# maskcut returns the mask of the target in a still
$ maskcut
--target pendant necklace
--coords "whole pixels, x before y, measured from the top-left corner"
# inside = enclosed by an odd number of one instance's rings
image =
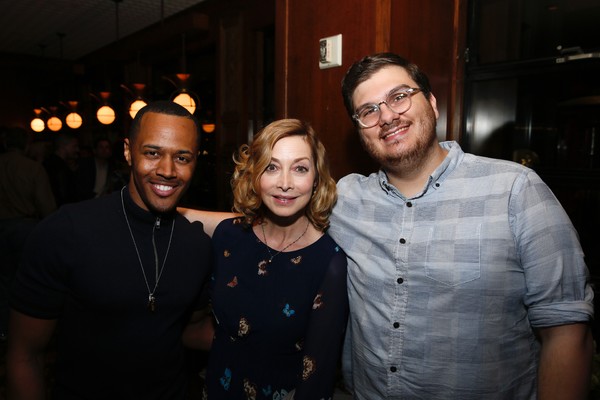
[[[159,271],[159,263],[157,249],[155,239],[155,229],[160,227],[160,217],[158,217],[156,222],[153,224],[152,235],[152,243],[154,252],[155,266],[155,285],[151,291],[141,258],[128,218],[124,204],[123,193],[125,186],[121,189],[121,198],[122,208],[129,231],[137,256],[148,292],[148,307],[151,312],[155,312],[156,308],[156,301],[155,292],[158,286],[160,278],[161,278],[170,249],[174,230],[175,219],[173,219],[169,240],[165,255]]]
[[[292,242],[290,243],[281,250],[274,254],[271,253],[266,237],[265,231],[264,228],[264,224],[261,223],[261,226],[265,245],[269,254],[270,258],[266,260],[268,264],[270,264],[274,258],[278,255],[283,252],[291,246],[298,242],[306,233],[308,229],[310,222],[308,221],[305,229],[301,235],[296,239]]]

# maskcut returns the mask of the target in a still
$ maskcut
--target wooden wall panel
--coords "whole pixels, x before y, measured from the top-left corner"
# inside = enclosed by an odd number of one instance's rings
[[[350,172],[366,173],[377,169],[362,149],[352,124],[344,108],[341,93],[341,79],[352,62],[368,53],[386,46],[387,37],[378,28],[377,22],[389,14],[389,0],[348,0],[343,2],[328,0],[283,0],[276,3],[276,69],[276,91],[278,117],[302,118],[310,121],[319,134],[328,151],[333,173],[336,179]],[[319,52],[319,38],[342,34],[342,66],[320,70],[318,66]],[[387,5],[387,10],[381,9]]]
[[[433,92],[436,98],[440,117],[438,121],[438,137],[442,140],[456,136],[458,132],[453,132],[455,119],[455,97],[461,93],[457,93],[456,82],[462,78],[462,65],[459,61],[457,52],[464,48],[464,31],[459,29],[464,25],[464,6],[467,1],[455,0],[421,0],[417,2],[409,0],[393,0],[391,9],[392,21],[403,21],[399,23],[391,23],[391,40],[390,49],[416,63],[429,77]]]
[[[340,88],[341,79],[352,62],[368,54],[383,51],[394,51],[420,64],[430,76],[441,114],[438,131],[445,136],[449,104],[454,105],[454,79],[456,72],[454,65],[455,15],[455,5],[464,0],[347,0],[343,2],[334,0],[282,0],[276,2],[276,82],[277,116],[302,118],[310,121],[320,135],[328,151],[335,179],[352,172],[369,173],[377,168],[362,149],[356,133],[343,105]],[[323,70],[318,67],[319,39],[342,33],[342,66]]]

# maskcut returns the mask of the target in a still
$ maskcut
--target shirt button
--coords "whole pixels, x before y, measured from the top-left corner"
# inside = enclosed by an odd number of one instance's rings
[[[403,238],[402,238],[398,241],[402,244],[405,244],[406,242],[407,241]]]
[[[403,278],[398,278],[397,281],[398,284],[402,284],[403,282]]]
[[[398,369],[394,366],[393,365],[390,369],[391,372],[396,372],[397,370]]]
[[[440,187],[440,183],[435,183],[435,187]]]
[[[412,202],[407,202],[406,205],[408,207],[412,207]]]
[[[393,325],[393,327],[397,329],[398,327],[399,329],[400,324],[397,322],[396,321]]]

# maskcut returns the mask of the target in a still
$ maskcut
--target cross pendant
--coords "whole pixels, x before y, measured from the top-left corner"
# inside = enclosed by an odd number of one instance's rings
[[[148,307],[151,312],[155,312],[156,307],[155,300],[155,296],[154,298],[153,294],[149,294],[148,301]]]

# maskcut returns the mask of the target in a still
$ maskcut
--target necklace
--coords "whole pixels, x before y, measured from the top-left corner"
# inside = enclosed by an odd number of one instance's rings
[[[124,204],[123,193],[125,186],[121,189],[121,199],[122,207],[125,219],[137,256],[148,292],[148,307],[151,312],[155,312],[156,308],[156,301],[155,292],[158,286],[160,278],[161,278],[170,249],[173,235],[175,219],[173,220],[168,245],[162,264],[159,271],[159,263],[157,250],[155,240],[155,229],[160,226],[160,218],[159,216],[155,224],[153,224],[152,235],[152,243],[154,252],[155,266],[155,285],[151,291],[150,287],[136,242],[128,218]]]
[[[270,257],[268,261],[266,262],[270,264],[274,258],[278,255],[283,252],[291,246],[298,242],[306,233],[308,229],[310,221],[307,221],[307,224],[305,229],[301,235],[296,239],[290,243],[281,250],[274,254],[271,253],[267,240],[264,228],[264,224],[261,223],[261,225],[264,241],[265,244]]]

